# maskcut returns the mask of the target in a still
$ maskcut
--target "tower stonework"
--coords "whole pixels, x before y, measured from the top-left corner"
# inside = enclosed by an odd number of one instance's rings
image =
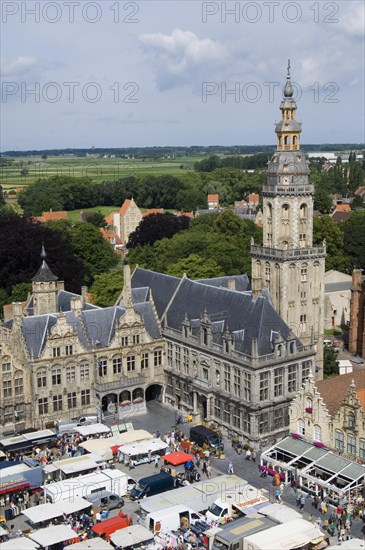
[[[57,293],[63,286],[62,282],[58,282],[58,277],[55,276],[50,269],[45,259],[46,258],[46,254],[43,244],[42,246],[41,255],[42,263],[37,273],[32,280],[33,305],[34,315],[39,315],[57,312]]]
[[[309,169],[304,152],[300,148],[301,123],[295,120],[296,103],[293,97],[293,89],[290,78],[290,65],[288,65],[287,78],[280,107],[282,119],[276,124],[277,144],[276,150],[268,166],[267,182],[263,187],[263,246],[251,244],[252,270],[252,288],[254,297],[259,296],[263,288],[268,288],[275,308],[282,318],[306,346],[317,341],[317,379],[323,379],[324,281],[326,246],[313,247],[313,203],[314,189],[308,179]]]

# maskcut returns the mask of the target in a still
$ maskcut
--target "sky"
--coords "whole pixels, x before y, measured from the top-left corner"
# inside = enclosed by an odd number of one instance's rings
[[[188,0],[102,1],[36,1],[20,2],[2,0],[1,5],[1,63],[2,67],[0,151],[76,147],[110,147],[271,144],[275,142],[274,124],[280,117],[279,108],[289,57],[298,106],[297,118],[303,122],[302,143],[364,143],[364,10],[365,2],[355,0],[326,0],[224,2]]]

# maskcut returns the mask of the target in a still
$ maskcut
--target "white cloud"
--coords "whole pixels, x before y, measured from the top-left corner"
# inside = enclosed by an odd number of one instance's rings
[[[36,63],[36,59],[34,57],[20,56],[15,59],[11,61],[7,61],[3,62],[3,71],[2,69],[3,76],[8,77],[19,78],[25,75],[31,71],[34,67]]]
[[[184,31],[177,28],[172,31],[171,35],[159,33],[147,34],[140,35],[138,38],[147,53],[153,54],[153,61],[157,74],[157,84],[160,89],[170,89],[189,82],[198,69],[200,72],[206,68],[213,65],[220,64],[226,59],[226,53],[220,42],[207,38],[200,39],[197,35],[190,31]]]
[[[356,0],[357,1],[343,2],[342,5],[342,9],[338,16],[340,28],[348,34],[357,37],[364,37],[365,17],[365,5],[363,2]]]

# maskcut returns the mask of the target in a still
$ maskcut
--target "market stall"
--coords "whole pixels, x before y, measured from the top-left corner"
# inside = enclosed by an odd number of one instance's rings
[[[134,444],[126,444],[119,448],[118,454],[118,458],[119,462],[122,462],[127,465],[132,458],[134,465],[137,465],[149,462],[152,456],[157,454],[161,455],[162,450],[164,453],[169,446],[159,438],[154,438],[156,439],[152,439],[133,443]]]
[[[99,537],[94,537],[96,538],[87,539],[81,542],[78,542],[72,545],[72,550],[112,550],[115,548],[111,545],[105,540]]]
[[[260,469],[266,471],[271,475],[279,473],[281,478],[301,488],[310,494],[319,496],[323,498],[328,498],[331,503],[336,504],[341,496],[355,496],[361,489],[365,473],[365,466],[340,456],[322,445],[317,443],[312,444],[300,438],[295,434],[277,443],[260,455]]]
[[[117,530],[110,537],[111,542],[116,546],[124,549],[133,548],[138,548],[138,545],[143,545],[155,542],[154,541],[154,534],[145,527],[141,525],[130,525],[129,527]]]
[[[1,543],[1,550],[35,550],[40,547],[38,544],[27,537],[23,536],[22,537],[14,538],[7,541]]]
[[[38,544],[43,547],[48,547],[58,543],[69,541],[79,538],[76,532],[68,525],[53,525],[46,528],[37,530],[29,534],[30,539]],[[17,549],[21,548],[19,545]]]
[[[194,461],[195,457],[184,452],[180,451],[176,452],[175,452],[167,454],[161,457],[165,462],[170,464],[174,466],[178,466],[184,464],[189,461]]]
[[[46,522],[56,518],[65,516],[84,510],[91,507],[91,503],[84,499],[79,497],[68,500],[63,500],[53,503],[47,503],[26,509],[22,512],[33,524],[42,522]]]

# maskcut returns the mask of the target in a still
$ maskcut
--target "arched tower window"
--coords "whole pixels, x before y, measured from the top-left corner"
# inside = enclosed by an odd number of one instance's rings
[[[269,282],[270,280],[270,266],[269,262],[266,262],[265,265],[265,281]]]
[[[300,206],[299,215],[300,219],[304,219],[307,218],[307,205],[305,204],[301,204]]]
[[[268,203],[267,206],[266,210],[267,214],[267,218],[270,219],[272,219],[272,207],[271,203]]]
[[[290,145],[290,137],[286,135],[284,139],[284,145],[286,146]]]
[[[297,145],[297,137],[295,134],[293,137],[293,145]]]
[[[287,219],[289,218],[290,208],[288,204],[285,204],[282,206],[281,217]]]

